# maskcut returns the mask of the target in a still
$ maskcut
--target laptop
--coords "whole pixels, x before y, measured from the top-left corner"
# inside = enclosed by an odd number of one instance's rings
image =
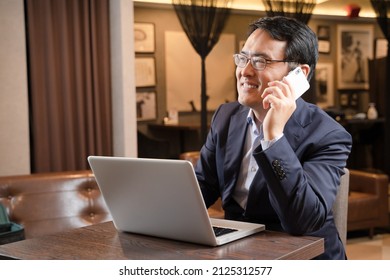
[[[264,230],[266,225],[220,219],[209,218],[208,214],[192,164],[185,160],[137,158],[94,156],[89,156],[88,160],[104,199],[111,213],[115,227],[120,231],[176,240],[212,246],[218,246],[253,234]]]

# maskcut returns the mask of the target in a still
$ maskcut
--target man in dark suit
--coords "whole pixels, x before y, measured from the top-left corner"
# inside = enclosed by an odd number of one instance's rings
[[[345,129],[315,105],[307,103],[300,98],[295,101],[294,82],[290,82],[284,78],[291,70],[299,66],[309,81],[312,76],[318,59],[317,37],[306,25],[295,20],[283,17],[260,18],[250,26],[249,36],[240,53],[235,55],[238,101],[220,106],[214,115],[206,142],[202,148],[200,158],[196,167],[196,173],[207,208],[221,196],[226,218],[261,223],[265,224],[267,229],[284,231],[290,234],[319,236],[325,238],[325,253],[317,257],[321,259],[345,259],[345,251],[335,226],[332,210],[341,176],[351,149],[352,139]]]

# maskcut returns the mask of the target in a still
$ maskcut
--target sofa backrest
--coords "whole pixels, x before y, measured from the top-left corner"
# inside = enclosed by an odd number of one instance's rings
[[[73,171],[71,172],[63,172],[41,173],[26,175],[8,176],[0,177],[0,201],[5,207],[9,215],[9,219],[14,222],[24,226],[25,234],[26,239],[80,227],[112,220],[111,216],[98,187],[93,174],[89,171]]]

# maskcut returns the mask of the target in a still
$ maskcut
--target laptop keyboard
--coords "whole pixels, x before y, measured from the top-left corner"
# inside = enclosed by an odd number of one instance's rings
[[[218,236],[216,237],[232,232],[237,231],[237,229],[227,228],[213,226],[213,231],[214,229],[215,236]]]

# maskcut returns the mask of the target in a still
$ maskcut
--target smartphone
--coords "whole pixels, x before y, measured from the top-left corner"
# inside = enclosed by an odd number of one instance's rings
[[[298,67],[289,72],[289,73],[285,78],[289,81],[292,86],[293,86],[295,94],[295,99],[297,99],[310,88],[310,85],[308,81],[301,68],[299,67]]]

